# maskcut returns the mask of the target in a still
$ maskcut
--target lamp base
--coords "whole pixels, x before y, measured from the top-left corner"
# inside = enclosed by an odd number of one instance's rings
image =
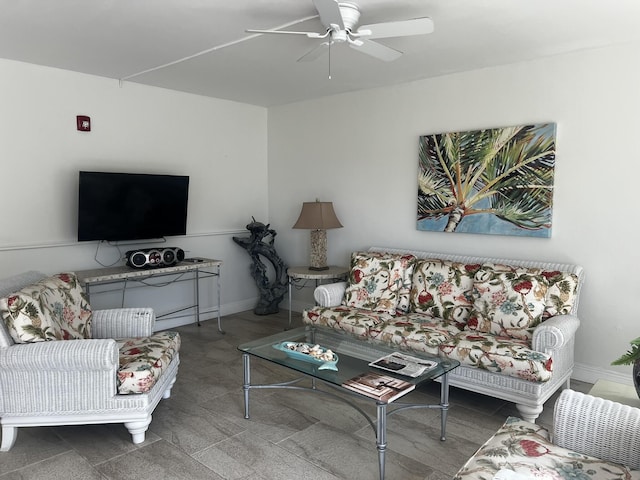
[[[309,268],[307,268],[311,271],[322,271],[327,270],[331,267],[327,266],[319,267],[309,266]]]
[[[324,270],[328,268],[327,263],[327,241],[326,230],[311,230],[310,235],[311,244],[310,261],[310,270]]]

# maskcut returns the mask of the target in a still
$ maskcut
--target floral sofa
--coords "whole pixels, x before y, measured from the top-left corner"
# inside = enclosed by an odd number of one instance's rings
[[[151,414],[161,398],[168,398],[176,378],[179,361],[180,337],[176,332],[153,332],[155,317],[151,308],[141,308],[92,311],[74,272],[47,276],[36,271],[27,273],[0,281],[0,422],[2,428],[0,451],[8,451],[15,443],[18,427],[29,426],[104,423],[124,423],[133,437],[134,444],[142,442],[151,419]]]
[[[640,409],[566,389],[562,392],[555,404],[553,426],[553,434],[539,426],[514,417],[508,418],[505,423],[465,464],[455,476],[453,480],[518,480],[537,479],[560,480],[566,479],[589,480],[640,480]]]
[[[374,247],[368,252],[353,252],[348,281],[318,286],[314,294],[318,306],[303,311],[303,321],[308,324],[325,326],[401,349],[448,357],[459,361],[462,365],[449,374],[450,385],[514,402],[521,416],[532,423],[542,411],[544,402],[562,386],[568,386],[573,367],[574,337],[580,322],[576,315],[583,274],[582,267],[572,265],[452,255]]]

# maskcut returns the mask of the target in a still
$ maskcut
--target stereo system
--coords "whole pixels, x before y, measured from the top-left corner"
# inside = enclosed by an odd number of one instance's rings
[[[181,248],[175,247],[160,248],[139,249],[126,252],[126,264],[131,267],[139,269],[165,267],[172,266],[184,260],[185,254]]]

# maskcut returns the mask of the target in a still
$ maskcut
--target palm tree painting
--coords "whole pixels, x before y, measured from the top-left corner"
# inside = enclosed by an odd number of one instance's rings
[[[551,226],[555,153],[556,123],[547,123],[511,127],[426,135],[420,137],[417,212],[417,226],[419,230],[547,237],[551,237]]]

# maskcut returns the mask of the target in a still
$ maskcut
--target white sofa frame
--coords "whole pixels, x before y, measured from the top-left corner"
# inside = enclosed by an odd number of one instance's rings
[[[143,337],[152,335],[156,316],[151,308],[128,308],[93,311],[92,339],[52,341],[23,344],[15,344],[5,327],[4,322],[0,321],[0,424],[2,428],[1,452],[9,451],[15,443],[19,427],[123,423],[130,433],[134,444],[142,443],[152,418],[152,412],[162,398],[169,398],[178,371],[179,355],[175,355],[167,369],[148,393],[122,395],[117,393],[116,381],[119,364],[119,353],[115,338]],[[32,271],[0,281],[0,298],[46,277],[43,273]]]
[[[435,258],[471,264],[489,262],[526,267],[534,267],[573,273],[578,277],[578,287],[572,311],[566,315],[559,315],[548,319],[538,326],[533,333],[532,349],[552,355],[553,361],[553,374],[551,380],[544,382],[535,382],[463,365],[448,374],[449,385],[515,403],[520,416],[525,420],[533,423],[543,410],[544,403],[560,388],[569,388],[574,365],[574,351],[575,333],[580,323],[577,313],[580,290],[584,280],[584,272],[582,267],[577,265],[523,260],[469,256],[381,247],[370,247],[369,252],[382,252],[406,254],[412,254],[419,258]],[[313,294],[318,306],[330,307],[339,305],[342,300],[346,286],[346,281],[318,286]]]

